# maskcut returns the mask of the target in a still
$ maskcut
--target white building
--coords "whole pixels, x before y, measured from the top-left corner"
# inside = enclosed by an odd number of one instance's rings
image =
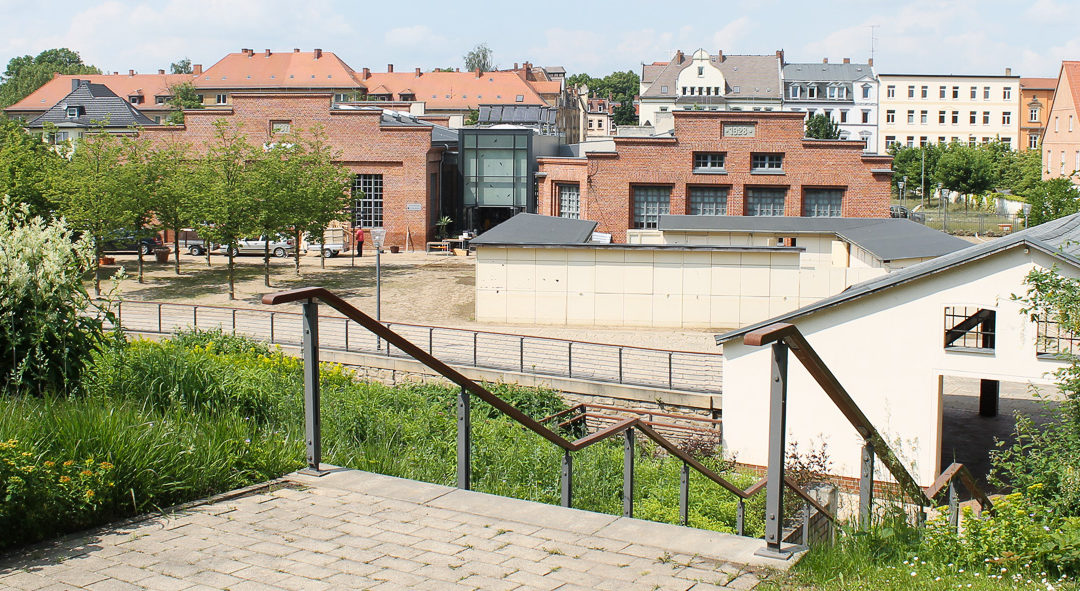
[[[879,132],[884,139],[878,147],[884,153],[894,142],[911,147],[956,142],[966,143],[972,146],[998,140],[1008,144],[1015,150],[1019,144],[1020,106],[1020,77],[1012,75],[1008,67],[1004,76],[979,76],[912,74],[880,74]]]
[[[1080,339],[1058,327],[1053,319],[1028,317],[1014,296],[1026,293],[1025,277],[1032,269],[1057,267],[1065,276],[1080,277],[1080,218],[1078,214],[971,247],[852,286],[842,292],[805,307],[717,337],[724,347],[723,392],[723,450],[747,465],[766,465],[769,425],[770,347],[750,347],[742,341],[747,333],[774,323],[795,324],[922,487],[930,484],[941,472],[943,388],[948,378],[982,379],[984,402],[997,402],[996,386],[1002,382],[1043,385],[1052,383],[1051,373],[1067,362],[1059,354],[1080,352]],[[787,424],[788,443],[797,442],[802,449],[815,449],[826,443],[835,474],[858,479],[862,439],[796,359],[790,359],[788,373]]]
[[[846,57],[841,64],[831,63],[826,59],[821,63],[791,63],[783,65],[783,81],[784,87],[783,110],[805,112],[809,115],[825,114],[840,126],[840,139],[862,140],[870,152],[878,152],[878,79],[874,71],[872,62],[852,64]]]

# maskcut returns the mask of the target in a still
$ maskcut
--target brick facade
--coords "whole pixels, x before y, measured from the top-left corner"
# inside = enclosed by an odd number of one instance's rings
[[[675,111],[674,137],[615,137],[615,152],[592,152],[580,158],[542,158],[538,160],[538,214],[559,215],[558,184],[570,183],[579,185],[580,218],[599,222],[598,231],[611,233],[615,241],[625,241],[626,230],[633,227],[632,188],[649,185],[670,187],[669,214],[690,214],[687,199],[690,187],[720,187],[728,189],[727,215],[746,215],[745,196],[747,187],[778,188],[786,189],[785,216],[802,216],[806,189],[842,189],[842,217],[888,217],[892,158],[865,153],[862,141],[812,140],[804,138],[804,114],[780,112]],[[783,154],[782,173],[765,174],[750,171],[752,153]],[[724,171],[694,172],[694,152],[724,153]],[[724,125],[753,126],[753,137],[725,136]]]
[[[238,93],[233,95],[232,108],[222,109],[190,110],[185,112],[185,125],[143,129],[143,133],[154,141],[183,140],[199,151],[204,151],[213,137],[214,122],[222,118],[240,126],[241,131],[254,146],[271,140],[270,121],[289,121],[294,131],[322,127],[326,140],[339,155],[337,161],[355,174],[381,174],[383,178],[383,226],[387,229],[386,244],[406,247],[406,235],[411,232],[412,246],[421,250],[427,241],[434,240],[434,224],[438,209],[438,189],[433,186],[432,175],[438,173],[442,148],[432,144],[432,128],[425,125],[384,125],[381,110],[359,110],[331,109],[331,94]],[[408,205],[419,206],[419,210],[409,210]]]

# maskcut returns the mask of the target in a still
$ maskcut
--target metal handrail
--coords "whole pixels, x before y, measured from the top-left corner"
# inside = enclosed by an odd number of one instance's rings
[[[790,350],[864,440],[860,481],[860,521],[863,527],[869,526],[873,489],[873,461],[875,456],[882,461],[908,498],[921,507],[931,506],[947,485],[950,493],[951,517],[955,525],[957,518],[955,510],[956,500],[954,481],[959,478],[984,511],[993,511],[992,502],[976,483],[969,470],[961,464],[952,464],[929,488],[921,488],[883,438],[796,326],[788,323],[776,323],[748,333],[744,337],[744,343],[749,346],[773,345],[773,415],[770,428],[770,475],[774,476],[773,456],[779,448],[782,454],[787,375],[787,351]],[[782,510],[782,505],[767,509],[767,513]],[[783,476],[783,464],[774,469]],[[772,431],[777,427],[781,428],[778,434]]]
[[[318,317],[316,300],[320,300],[452,382],[461,388],[457,403],[458,429],[458,450],[457,483],[459,488],[469,489],[471,485],[471,417],[469,393],[476,396],[526,428],[562,449],[564,453],[561,474],[561,505],[572,507],[572,453],[621,434],[625,436],[623,515],[631,517],[633,513],[633,478],[634,430],[639,431],[670,454],[683,462],[680,496],[680,518],[685,525],[688,518],[688,472],[691,468],[738,497],[737,530],[740,535],[743,531],[744,501],[765,488],[764,478],[744,491],[722,477],[658,433],[640,417],[630,417],[598,431],[573,441],[568,440],[497,396],[326,289],[309,287],[265,295],[261,301],[269,306],[302,301],[304,308],[305,420],[309,470],[320,474],[321,450],[319,408],[318,355]],[[793,481],[789,479],[782,483],[831,519],[836,518]]]

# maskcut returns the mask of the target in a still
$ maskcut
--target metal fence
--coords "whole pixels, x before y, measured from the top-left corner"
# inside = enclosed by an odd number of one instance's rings
[[[408,324],[383,323],[446,364],[456,365],[683,391],[719,394],[721,390],[721,354],[663,350],[501,333]],[[186,328],[216,329],[278,344],[299,346],[302,341],[302,317],[301,313],[159,302],[125,301],[118,306],[118,320],[127,331],[167,334]],[[408,356],[350,320],[340,316],[320,316],[320,348],[404,358]]]

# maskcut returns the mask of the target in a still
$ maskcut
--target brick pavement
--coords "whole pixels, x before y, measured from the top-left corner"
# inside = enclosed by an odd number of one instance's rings
[[[512,499],[351,470],[338,470],[320,478],[298,474],[289,475],[278,488],[257,489],[246,495],[69,537],[0,560],[0,588],[19,590],[250,590],[395,589],[574,590],[581,589],[656,590],[751,589],[774,569],[786,569],[792,564],[754,556],[762,541]]]

